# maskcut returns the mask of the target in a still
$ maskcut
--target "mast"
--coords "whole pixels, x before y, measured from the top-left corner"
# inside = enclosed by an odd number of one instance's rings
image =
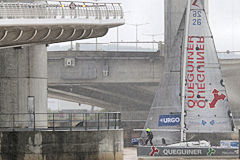
[[[185,141],[186,140],[185,131],[184,133],[185,124],[184,119],[185,97],[185,85],[186,77],[185,79],[186,69],[186,59],[188,44],[187,46],[188,42],[188,34],[189,24],[190,8],[191,0],[188,0],[186,9],[186,13],[185,28],[185,34],[184,43],[183,60],[182,77],[182,84],[181,101],[181,108],[182,106],[181,115],[181,142]]]

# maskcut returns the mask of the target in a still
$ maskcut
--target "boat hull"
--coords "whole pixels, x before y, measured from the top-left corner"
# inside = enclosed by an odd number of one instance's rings
[[[219,159],[226,158],[238,158],[239,153],[238,148],[230,148],[210,147],[177,147],[157,146],[138,146],[137,149],[137,154],[138,158],[142,159],[149,158],[160,158],[158,159],[167,158],[183,158],[185,157],[189,159],[193,158],[194,159],[202,158],[205,159],[210,159],[214,158],[214,157]]]

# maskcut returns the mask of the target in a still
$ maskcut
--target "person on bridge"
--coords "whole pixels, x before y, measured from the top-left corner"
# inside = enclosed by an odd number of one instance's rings
[[[148,127],[146,130],[147,135],[147,139],[145,143],[147,146],[148,141],[150,141],[150,143],[153,147],[152,138],[153,140],[153,134]]]

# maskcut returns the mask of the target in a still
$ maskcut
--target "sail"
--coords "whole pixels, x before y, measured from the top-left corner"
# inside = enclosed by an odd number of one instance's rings
[[[149,115],[144,128],[150,128],[152,131],[154,136],[153,141],[153,145],[162,145],[162,138],[164,138],[167,144],[170,144],[180,142],[180,131],[181,97],[180,92],[181,94],[181,64],[182,44],[184,36],[185,16],[183,16],[182,20],[179,27],[177,34],[170,52],[165,59],[164,74],[162,78],[157,91],[149,113]],[[144,130],[142,137],[146,136]]]
[[[219,132],[228,132],[233,130],[232,119],[230,115],[230,109],[225,87],[223,81],[221,71],[221,67],[219,63],[213,38],[203,6],[200,0],[191,0],[188,35],[186,59],[185,92],[185,126],[186,132],[208,133]]]

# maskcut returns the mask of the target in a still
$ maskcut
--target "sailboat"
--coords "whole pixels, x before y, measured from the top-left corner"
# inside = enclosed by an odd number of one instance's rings
[[[214,145],[220,142],[219,138],[228,138],[233,133],[234,127],[226,91],[223,81],[219,62],[213,38],[204,8],[201,0],[188,0],[187,6],[179,27],[177,34],[170,51],[165,60],[164,75],[160,83],[152,105],[149,114],[145,127],[151,129],[154,135],[152,147],[146,146],[138,147],[138,156],[145,155],[151,156],[172,155],[186,155],[197,156],[221,155],[228,152],[223,152],[219,149],[209,148],[209,144],[204,142],[212,141]],[[185,148],[180,151],[169,151],[169,153],[164,149],[178,146],[173,144],[182,143],[188,143],[192,140],[202,142],[208,145],[202,148]],[[237,150],[230,150],[228,154],[236,155]],[[165,146],[159,148],[155,146],[162,146],[164,141]],[[142,137],[146,134],[143,130]],[[210,150],[215,152],[209,153]]]

